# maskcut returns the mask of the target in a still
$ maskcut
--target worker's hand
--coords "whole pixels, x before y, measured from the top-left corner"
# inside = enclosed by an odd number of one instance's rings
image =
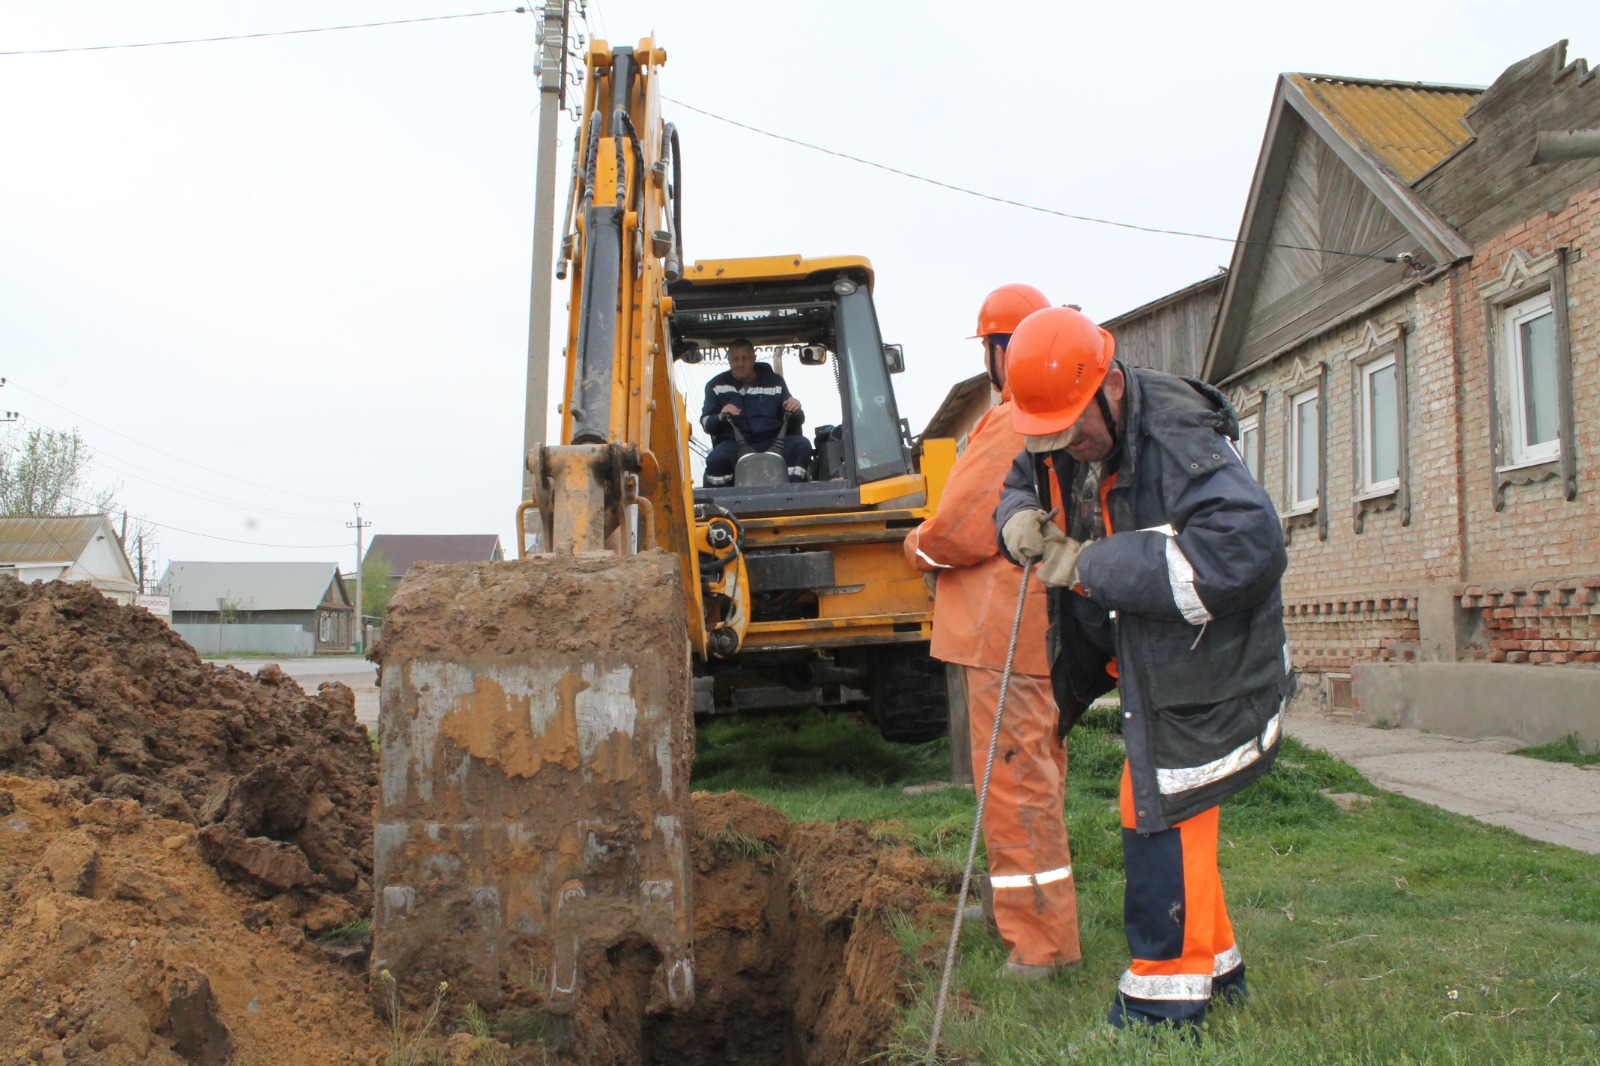
[[[791,396],[783,402],[783,408],[786,412],[793,413],[799,411],[801,407],[800,402],[795,398]]]
[[[1080,542],[1069,538],[1053,524],[1048,524],[1047,529],[1056,536],[1046,535],[1042,556],[1037,571],[1040,582],[1049,587],[1069,587],[1077,583],[1077,562],[1084,545]]]
[[[719,414],[726,417],[737,416],[742,413],[741,408],[734,404],[729,403],[724,405]]]
[[[1049,522],[1045,511],[1034,508],[1018,512],[1006,521],[1001,532],[1002,540],[1008,552],[1014,560],[1023,565],[1038,559],[1044,554],[1046,529],[1054,530],[1059,535],[1059,529]]]

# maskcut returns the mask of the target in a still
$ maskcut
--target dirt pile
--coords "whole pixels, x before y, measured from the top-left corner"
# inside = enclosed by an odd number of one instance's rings
[[[163,623],[143,611],[116,605],[85,585],[0,580],[0,1045],[2,1062],[261,1064],[372,1062],[382,1033],[364,1004],[364,981],[305,936],[357,921],[370,910],[371,822],[376,760],[347,688],[332,684],[310,697],[273,666],[256,677],[205,663]]]
[[[312,697],[270,666],[257,677],[204,663],[161,622],[81,587],[0,582],[0,1064],[288,1066],[307,1062],[380,1066],[391,1048],[387,1020],[376,1016],[363,963],[307,936],[369,915],[375,757],[345,687],[327,684]],[[882,1050],[909,992],[910,970],[895,937],[897,923],[948,924],[951,874],[912,850],[883,845],[863,823],[797,824],[746,796],[696,794],[693,801],[695,1005],[672,1013],[650,982],[659,962],[648,943],[619,943],[582,960],[586,979],[576,1011],[561,1017],[544,1009],[548,985],[534,957],[503,1011],[464,1033],[468,1007],[458,988],[442,991],[441,1022],[422,1050],[453,1066],[748,1063],[790,1066],[860,1062]],[[412,1002],[403,1021],[414,1030],[428,1006]]]
[[[273,665],[254,676],[203,662],[172,630],[146,612],[114,604],[84,584],[0,582],[0,772],[56,780],[80,803],[99,798],[135,800],[145,812],[196,826],[201,851],[222,876],[265,898],[286,893],[338,925],[371,907],[371,821],[377,766],[366,730],[355,721],[353,696],[344,685],[327,684],[311,697]]]

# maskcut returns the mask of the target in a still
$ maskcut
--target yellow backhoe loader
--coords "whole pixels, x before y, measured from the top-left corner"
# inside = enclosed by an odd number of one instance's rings
[[[666,54],[650,38],[629,49],[591,41],[561,269],[572,274],[560,440],[527,456],[533,489],[516,514],[523,557],[515,562],[424,567],[409,576],[390,604],[382,656],[382,792],[377,821],[373,972],[387,970],[413,989],[432,989],[441,978],[487,1007],[514,997],[519,983],[536,985],[541,1006],[557,1012],[581,1005],[618,944],[647,945],[654,964],[650,1002],[666,1011],[693,1001],[694,976],[688,853],[693,714],[865,700],[887,736],[912,740],[939,734],[946,721],[944,671],[927,656],[931,594],[901,553],[905,533],[931,514],[955,454],[953,441],[913,443],[890,386],[905,357],[880,337],[867,259],[789,255],[683,263],[678,135],[660,116],[658,79]],[[674,379],[723,354],[734,338],[748,338],[800,392],[837,404],[838,417],[812,429],[814,459],[797,482],[774,456],[747,455],[729,486],[698,487],[691,467],[701,395],[686,395]]]

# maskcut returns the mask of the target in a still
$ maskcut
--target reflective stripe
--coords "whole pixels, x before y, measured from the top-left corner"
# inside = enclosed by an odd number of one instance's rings
[[[742,387],[726,384],[713,386],[713,393],[733,393],[741,395],[782,395],[784,391],[784,386],[750,386]]]
[[[1176,604],[1186,621],[1193,625],[1201,625],[1213,618],[1200,599],[1194,585],[1195,575],[1192,566],[1173,538],[1168,538],[1165,543],[1165,553],[1170,587]]]
[[[789,475],[796,477],[804,477],[808,469],[804,466],[791,466],[787,468]]]
[[[1035,874],[1003,875],[989,875],[989,885],[995,889],[1033,887],[1071,878],[1072,868],[1070,864],[1066,866]]]
[[[1220,977],[1232,971],[1242,965],[1242,956],[1235,945],[1216,955],[1212,977]]]
[[[1158,768],[1156,772],[1159,791],[1164,795],[1180,793],[1221,780],[1251,765],[1261,757],[1263,750],[1275,743],[1280,731],[1283,707],[1280,703],[1280,710],[1267,724],[1260,737],[1251,739],[1224,756],[1211,762],[1195,767],[1168,769]]]
[[[1293,673],[1293,663],[1289,643],[1285,641],[1283,648],[1285,671],[1287,673]]]
[[[936,568],[951,568],[950,564],[944,564],[937,561],[928,556],[928,555],[919,548],[915,551],[918,557],[929,565]]]
[[[706,477],[706,482],[709,487],[717,487],[731,485],[734,480],[734,475],[729,475],[721,476],[708,474]]]
[[[1209,999],[1213,977],[1209,974],[1138,975],[1129,970],[1124,972],[1119,981],[1119,992],[1126,996],[1143,1000],[1172,1001],[1176,1000],[1201,1001]]]

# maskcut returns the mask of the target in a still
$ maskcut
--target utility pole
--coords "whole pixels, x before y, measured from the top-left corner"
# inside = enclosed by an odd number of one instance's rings
[[[540,107],[536,162],[535,212],[526,385],[525,418],[522,489],[524,499],[529,498],[533,477],[526,469],[526,454],[546,441],[551,310],[555,238],[555,184],[558,116],[565,106],[567,15],[567,0],[543,0],[539,41]]]
[[[17,421],[20,417],[20,412],[11,410],[6,410],[0,413],[0,423],[8,423]],[[6,383],[6,378],[0,376],[0,388],[3,388]]]
[[[355,501],[355,522],[346,524],[347,528],[353,527],[356,532],[356,590],[354,643],[357,654],[363,654],[365,631],[362,576],[363,562],[363,530],[373,524],[369,521],[362,521],[360,514],[361,504]]]

